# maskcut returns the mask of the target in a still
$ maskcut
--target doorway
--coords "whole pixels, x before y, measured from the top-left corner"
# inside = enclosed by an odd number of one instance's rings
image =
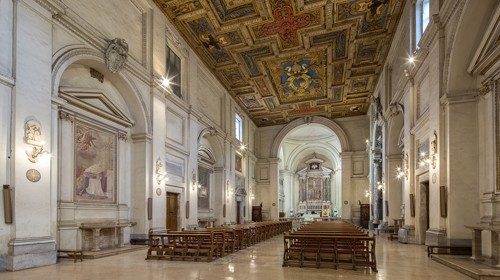
[[[420,243],[422,244],[426,244],[426,233],[430,226],[430,222],[429,199],[429,181],[425,181],[420,183],[420,213],[419,217],[420,231]]]
[[[241,224],[241,201],[238,201],[236,202],[237,206],[236,204],[237,209],[236,209],[237,214],[236,221],[237,224]]]
[[[178,199],[179,195],[180,194],[176,193],[167,192],[166,216],[167,218],[166,222],[166,226],[167,230],[175,231],[178,230],[178,208],[179,210]]]

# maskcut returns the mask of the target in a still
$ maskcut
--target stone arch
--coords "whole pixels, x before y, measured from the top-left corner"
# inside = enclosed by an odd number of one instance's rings
[[[455,30],[452,31],[450,37],[449,48],[446,53],[450,53],[445,60],[444,71],[444,88],[446,92],[470,90],[476,88],[476,78],[467,71],[477,48],[481,40],[484,35],[484,31],[488,25],[495,10],[493,8],[497,0],[471,1],[464,1],[459,4],[457,11],[457,18]],[[476,38],[471,38],[471,34],[475,34]]]
[[[302,125],[308,124],[312,123],[321,124],[331,129],[333,133],[337,136],[340,142],[341,146],[341,151],[346,152],[351,150],[347,135],[341,127],[336,123],[332,120],[323,117],[315,116],[305,118],[300,118],[293,121],[284,126],[276,136],[271,148],[270,158],[277,158],[278,156],[279,148],[284,138],[294,129]]]
[[[223,146],[219,140],[218,136],[217,131],[215,128],[211,127],[207,127],[203,129],[202,129],[198,135],[197,144],[199,149],[202,144],[203,138],[210,144],[212,153],[215,158],[215,166],[218,167],[223,167],[224,163],[224,151]]]
[[[117,73],[113,73],[108,70],[105,64],[104,54],[96,50],[88,48],[71,46],[60,50],[54,55],[54,62],[52,68],[52,96],[56,97],[59,93],[59,87],[62,76],[68,67],[76,63],[82,64],[93,68],[104,74],[104,75],[118,90],[129,107],[130,112],[134,120],[134,125],[132,130],[133,134],[140,133],[152,134],[152,123],[146,103],[130,77],[129,72],[126,68]]]
[[[404,122],[404,118],[402,113],[399,113],[391,118],[388,122],[387,128],[387,139],[386,154],[390,155],[392,154],[396,154],[401,152],[401,147],[399,147],[399,142],[402,130],[403,130]]]

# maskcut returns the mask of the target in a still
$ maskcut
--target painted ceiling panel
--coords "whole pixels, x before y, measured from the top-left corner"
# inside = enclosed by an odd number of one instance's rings
[[[331,118],[365,114],[372,94],[390,45],[397,22],[400,17],[404,0],[154,0],[163,12],[172,22],[215,75],[258,126],[283,124],[305,115],[319,115]]]

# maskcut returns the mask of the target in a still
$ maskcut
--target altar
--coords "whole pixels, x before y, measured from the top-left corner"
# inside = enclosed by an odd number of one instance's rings
[[[307,167],[298,172],[299,178],[299,196],[298,211],[306,220],[310,218],[313,220],[316,218],[325,217],[330,217],[332,207],[331,178],[334,173],[332,170],[323,166],[323,160],[318,158],[314,155],[313,157],[305,162]]]

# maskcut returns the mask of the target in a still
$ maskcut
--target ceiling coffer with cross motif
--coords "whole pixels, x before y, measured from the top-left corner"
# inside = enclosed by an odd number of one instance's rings
[[[365,114],[372,94],[391,42],[392,36],[400,16],[404,0],[195,0],[155,0],[156,4],[175,25],[191,46],[258,126],[282,124],[305,115],[319,115],[331,118]]]

